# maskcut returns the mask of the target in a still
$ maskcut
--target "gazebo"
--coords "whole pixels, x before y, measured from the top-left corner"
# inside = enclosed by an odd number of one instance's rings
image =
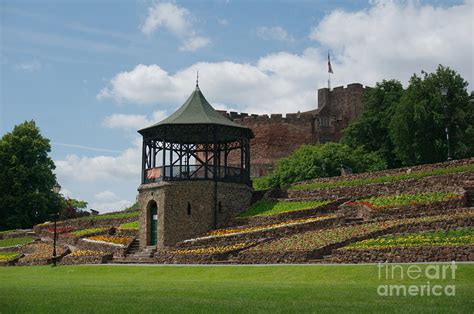
[[[142,208],[140,241],[141,246],[150,245],[166,246],[203,233],[217,226],[248,205],[251,195],[250,166],[250,140],[253,136],[252,130],[234,122],[215,110],[207,101],[196,82],[196,88],[183,105],[169,117],[153,125],[137,131],[143,136],[141,184],[139,188],[139,202]],[[177,207],[184,208],[179,212],[173,213]]]

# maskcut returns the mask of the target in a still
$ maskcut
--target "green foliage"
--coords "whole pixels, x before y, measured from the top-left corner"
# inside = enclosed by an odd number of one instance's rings
[[[361,241],[348,245],[345,249],[359,249],[376,248],[395,247],[418,246],[458,245],[474,245],[474,229],[472,226],[471,228],[451,229],[447,231],[441,230],[434,231],[417,234],[395,235],[385,236]]]
[[[84,229],[71,232],[69,233],[72,234],[78,237],[82,237],[94,234],[97,234],[103,232],[105,232],[109,229],[107,228],[87,228],[89,229]]]
[[[405,165],[412,165],[445,161],[447,157],[447,143],[445,129],[447,124],[449,128],[450,141],[454,159],[474,156],[474,106],[469,102],[470,98],[466,89],[468,84],[458,73],[451,69],[440,65],[434,73],[422,72],[422,77],[415,75],[411,78],[408,88],[402,97],[396,109],[389,127],[391,138],[394,144],[394,152],[399,160]],[[447,97],[441,94],[441,87],[446,87],[448,91]]]
[[[12,246],[21,245],[34,241],[34,238],[32,237],[20,237],[16,238],[2,239],[0,241],[0,247],[8,247]]]
[[[19,256],[21,254],[17,252],[0,252],[0,261],[7,261],[15,258]]]
[[[121,224],[118,228],[118,229],[123,230],[138,230],[139,228],[139,223],[138,221],[134,221],[132,222]]]
[[[343,179],[332,182],[317,182],[290,186],[289,189],[294,190],[310,190],[322,188],[329,188],[343,186],[356,186],[381,183],[401,181],[411,179],[417,179],[425,177],[449,174],[454,173],[466,172],[474,170],[474,164],[470,164],[468,165],[434,169],[430,171],[421,171],[409,173],[404,173],[396,175],[387,175],[376,177],[353,179],[347,180]]]
[[[354,173],[381,170],[386,168],[386,163],[376,153],[366,153],[362,148],[353,149],[346,145],[331,142],[320,145],[304,145],[299,148],[288,157],[278,161],[275,170],[270,174],[269,179],[271,186],[284,186],[291,183],[321,177],[330,177],[340,175],[341,169],[341,165],[352,168]]]
[[[432,203],[438,201],[443,201],[455,198],[459,198],[461,196],[455,193],[449,192],[425,192],[423,193],[409,194],[405,194],[386,196],[380,196],[368,198],[359,201],[362,202],[369,203],[371,207],[378,208],[386,208],[397,207],[415,204],[418,205],[423,204],[427,204]]]
[[[53,161],[48,155],[50,148],[49,140],[41,136],[40,131],[33,120],[15,126],[12,132],[5,134],[0,140],[0,229],[29,228],[35,224],[49,219],[51,214],[60,211],[60,197],[51,191],[56,180],[53,171],[55,167]]]
[[[329,201],[313,201],[291,202],[286,202],[270,201],[265,199],[257,202],[244,212],[242,212],[238,217],[264,216],[268,216],[285,212],[313,208],[325,205],[329,203]]]
[[[266,177],[253,178],[252,181],[252,185],[254,190],[257,191],[266,190],[272,187],[272,183],[270,177],[268,176],[264,176]]]
[[[402,84],[396,80],[383,81],[376,84],[375,88],[370,89],[366,92],[363,102],[364,109],[358,120],[351,124],[343,132],[343,137],[341,142],[353,148],[361,147],[368,152],[375,152],[385,160],[391,169],[400,165],[399,161],[397,160],[393,151],[394,145],[389,135],[389,128],[390,122],[398,104],[404,92]]]

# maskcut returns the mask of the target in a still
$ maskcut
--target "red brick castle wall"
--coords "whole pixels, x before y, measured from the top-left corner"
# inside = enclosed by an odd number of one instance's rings
[[[341,137],[341,131],[360,115],[363,109],[362,100],[366,89],[361,84],[355,83],[346,87],[340,86],[333,89],[323,88],[318,90],[318,108],[307,112],[287,113],[285,117],[281,114],[261,115],[231,112],[220,112],[234,121],[252,129],[256,137],[251,140],[251,177],[259,177],[265,175],[272,170],[277,160],[287,156],[303,144],[315,144],[330,141],[338,142]]]

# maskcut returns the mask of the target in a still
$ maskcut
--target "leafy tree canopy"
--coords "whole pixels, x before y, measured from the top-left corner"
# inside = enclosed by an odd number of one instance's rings
[[[385,159],[390,168],[396,167],[400,165],[393,151],[394,145],[389,135],[389,128],[390,122],[404,91],[402,84],[396,80],[385,80],[376,84],[375,88],[368,89],[364,97],[364,110],[358,120],[353,123],[344,130],[341,142],[348,145],[353,148],[361,147],[365,150],[371,152],[375,152]]]
[[[347,145],[329,142],[321,145],[304,145],[299,148],[289,156],[278,161],[275,169],[267,178],[256,180],[257,188],[263,188],[287,185],[291,183],[321,177],[327,177],[336,176],[341,174],[341,166],[352,169],[354,173],[369,171],[381,170],[387,167],[386,162],[379,156],[375,153],[367,153],[361,148],[353,149]]]
[[[61,207],[61,198],[51,190],[56,180],[52,170],[56,167],[48,154],[51,148],[48,140],[42,136],[34,121],[28,121],[14,127],[13,131],[4,135],[0,140],[0,229],[28,228],[37,223],[49,220],[51,214],[59,211]]]
[[[474,156],[474,106],[467,91],[468,83],[455,71],[440,64],[434,73],[421,72],[423,76],[413,75],[405,92],[397,106],[389,127],[390,136],[394,144],[394,152],[398,159],[405,165],[413,165],[446,161],[448,148],[446,133],[446,127],[448,127],[452,153],[452,157],[457,159]],[[447,90],[447,95],[443,96],[441,90],[444,86]]]

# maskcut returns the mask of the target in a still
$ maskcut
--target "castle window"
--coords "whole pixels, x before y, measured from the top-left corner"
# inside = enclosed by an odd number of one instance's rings
[[[187,207],[187,214],[190,215],[191,215],[191,206],[190,202],[188,202]]]
[[[223,207],[221,202],[218,202],[218,212],[221,213],[223,212]]]

